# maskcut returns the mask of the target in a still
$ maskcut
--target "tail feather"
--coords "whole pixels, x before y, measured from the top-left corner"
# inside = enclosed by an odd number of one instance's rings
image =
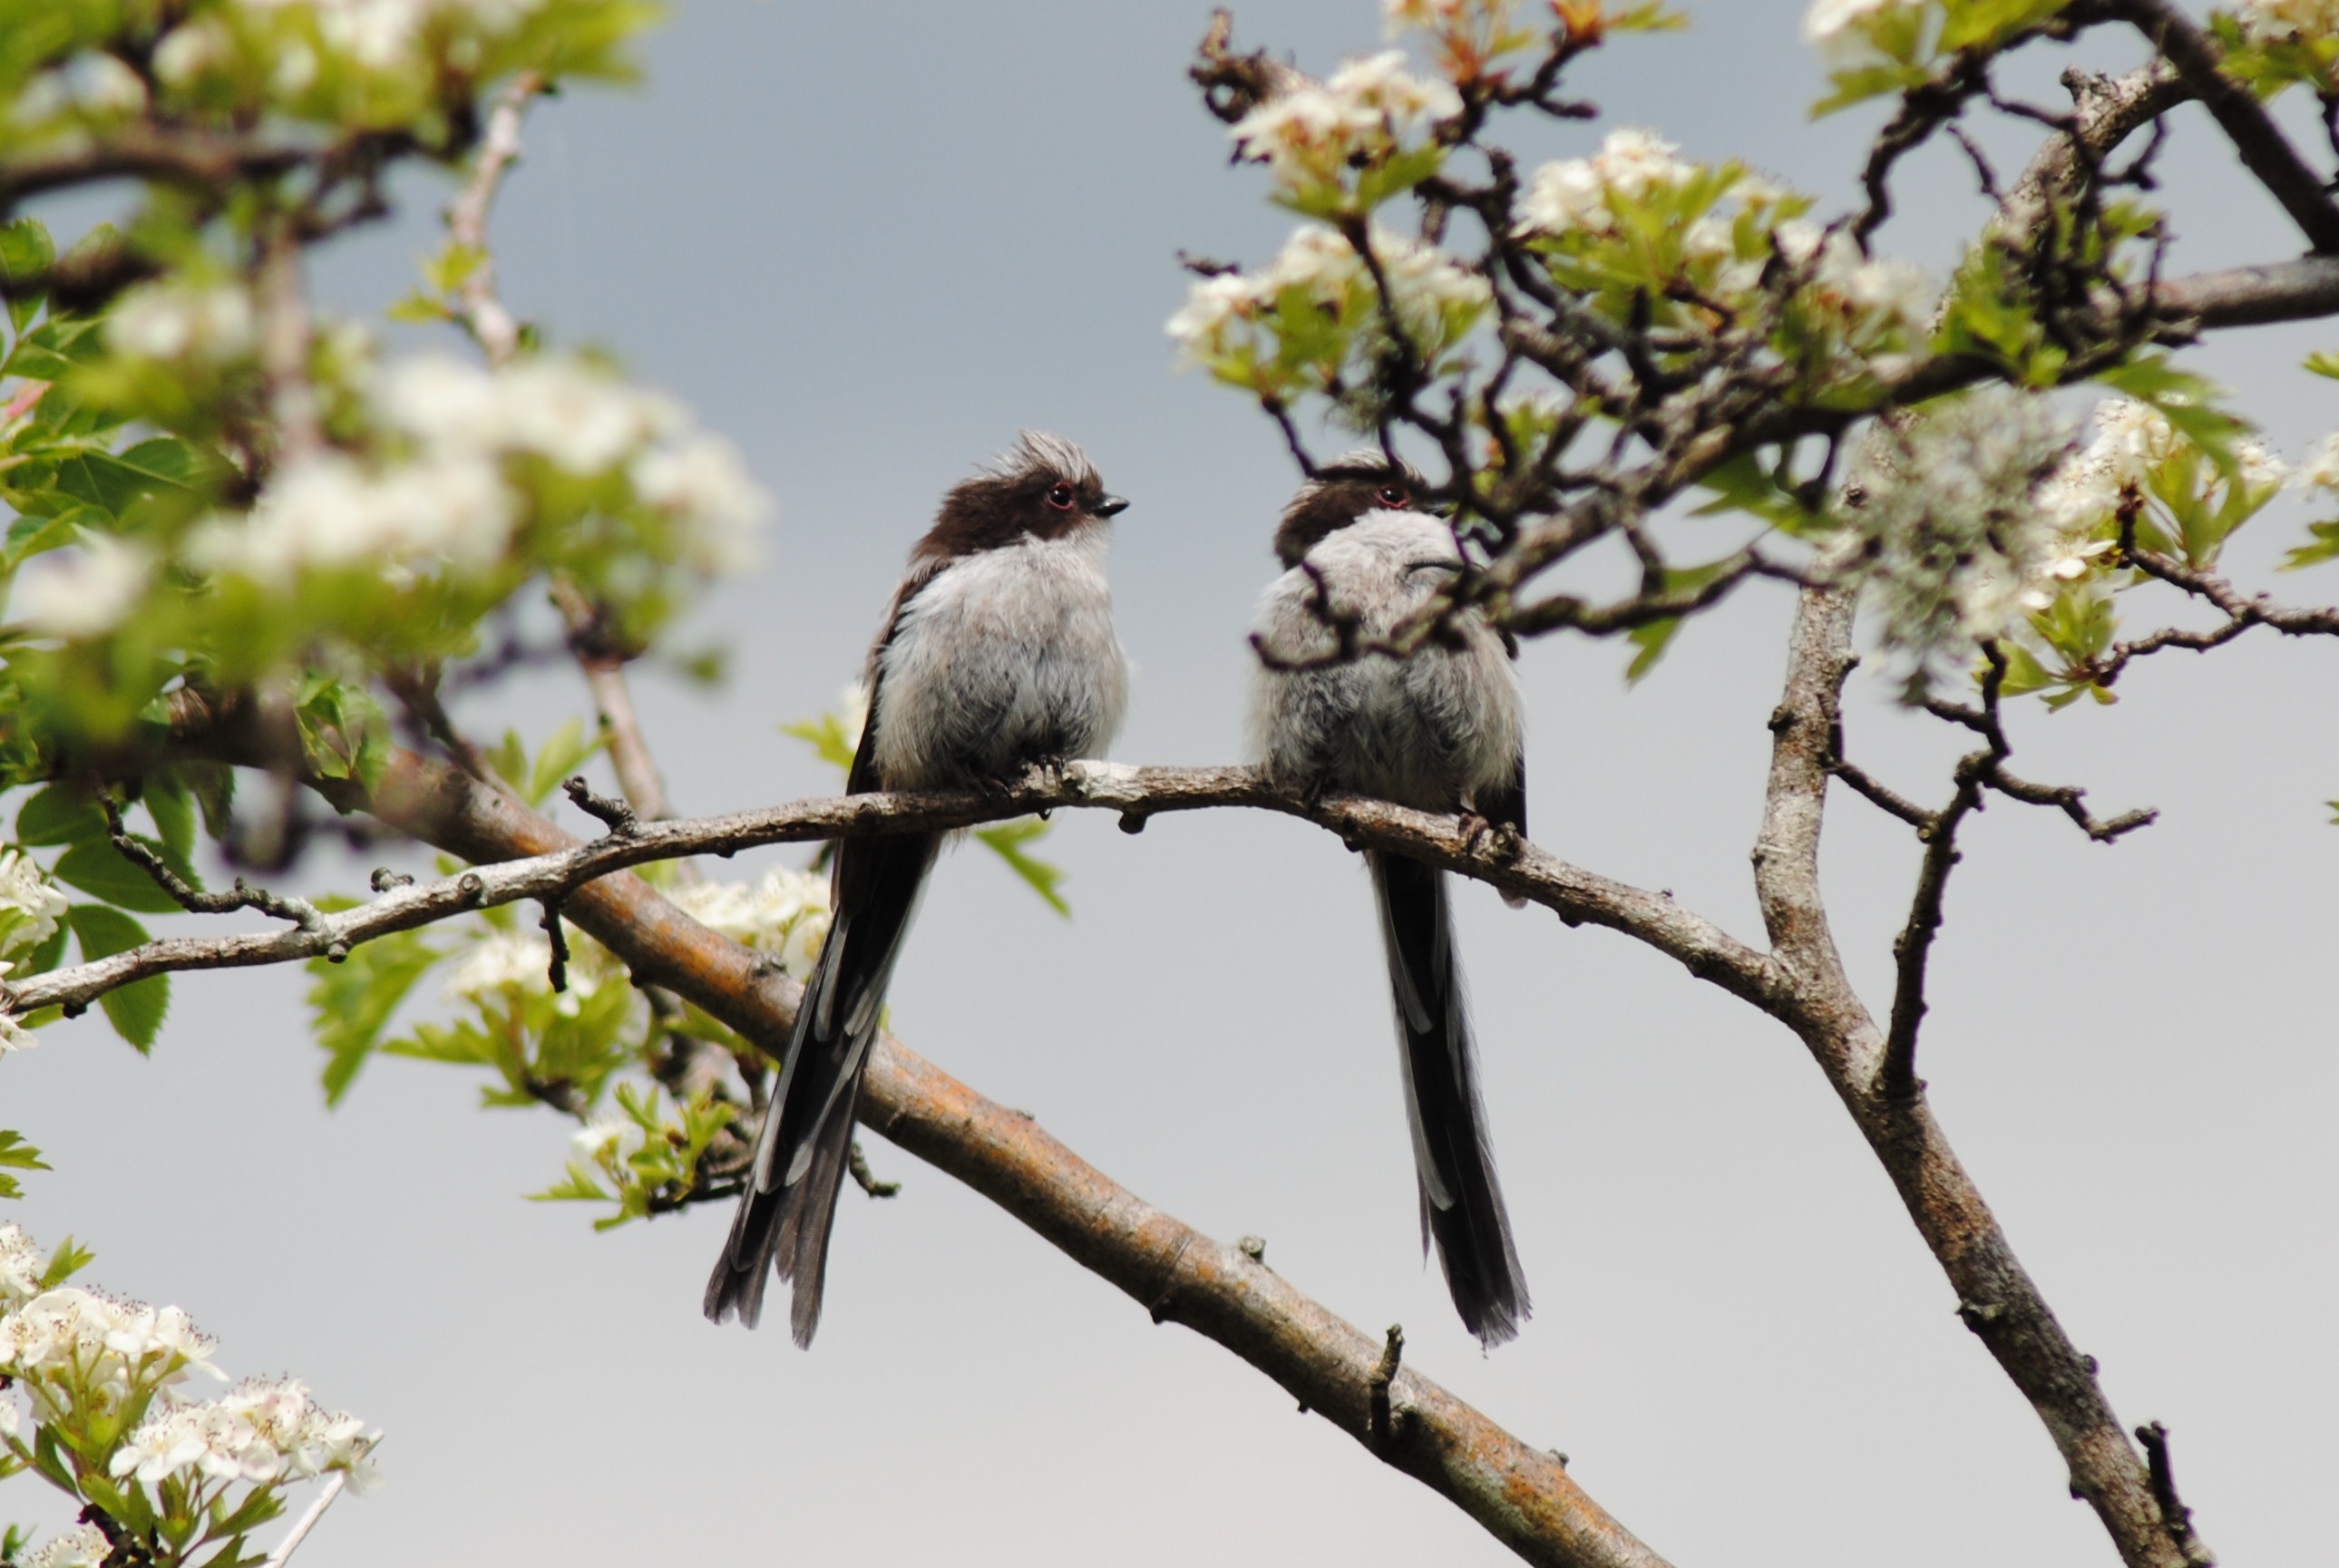
[[[1374,851],[1367,855],[1381,914],[1401,1047],[1401,1064],[1422,1208],[1425,1247],[1434,1242],[1455,1304],[1466,1327],[1487,1346],[1512,1339],[1532,1309],[1495,1173],[1480,1094],[1461,971],[1453,947],[1445,874],[1404,856]]]
[[[839,1192],[847,1169],[858,1091],[877,1029],[884,991],[941,841],[930,835],[893,835],[844,843],[837,851],[832,927],[798,1010],[785,1064],[772,1095],[739,1209],[705,1295],[704,1313],[717,1324],[735,1314],[749,1328],[758,1324],[767,1283],[774,1273],[792,1283],[791,1333],[799,1345],[809,1345],[820,1316],[826,1252]]]

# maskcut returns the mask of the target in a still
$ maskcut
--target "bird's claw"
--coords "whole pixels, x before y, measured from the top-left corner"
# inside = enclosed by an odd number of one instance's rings
[[[1466,851],[1475,856],[1483,853],[1499,864],[1508,864],[1517,860],[1525,843],[1515,827],[1507,823],[1496,823],[1474,811],[1466,810],[1458,814],[1458,824],[1465,838]]]

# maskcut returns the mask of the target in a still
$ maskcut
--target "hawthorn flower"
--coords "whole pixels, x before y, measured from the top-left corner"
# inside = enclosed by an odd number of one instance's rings
[[[143,546],[105,533],[83,530],[74,545],[34,557],[20,572],[10,597],[15,620],[37,636],[69,638],[103,636],[118,628],[144,597],[153,577],[154,558]]]
[[[2242,0],[2235,14],[2247,35],[2259,42],[2314,42],[2339,35],[2339,0]]]
[[[498,994],[548,992],[551,950],[548,937],[538,932],[520,931],[495,931],[477,941],[447,981],[446,989],[449,999],[478,1003]]]
[[[249,514],[218,517],[200,526],[189,537],[185,557],[201,570],[238,575],[275,587],[290,587],[304,571],[360,569],[379,572],[394,584],[443,567],[482,573],[497,564],[508,544],[516,520],[516,501],[495,465],[476,454],[440,453],[372,471],[344,453],[328,451],[301,456],[284,465]]]
[[[1229,131],[1241,155],[1268,163],[1278,182],[1290,188],[1338,183],[1354,159],[1384,155],[1413,132],[1462,113],[1458,92],[1443,79],[1414,77],[1406,69],[1404,53],[1393,50],[1344,65],[1322,84],[1306,81],[1258,104]]]
[[[1536,169],[1521,205],[1522,217],[1515,230],[1521,235],[1557,235],[1577,229],[1604,235],[1614,228],[1610,198],[1638,202],[1656,188],[1683,184],[1703,172],[1699,165],[1676,158],[1677,146],[1643,129],[1623,128],[1611,132],[1594,156],[1548,163]]]
[[[789,973],[801,980],[807,977],[831,922],[827,880],[814,873],[783,867],[772,870],[752,886],[721,883],[704,883],[675,890],[670,896],[692,919],[733,940],[778,958]]]
[[[37,129],[66,118],[85,122],[118,120],[142,113],[148,103],[143,83],[131,67],[113,54],[86,50],[31,78],[17,94],[9,118],[21,129]]]
[[[49,1257],[19,1226],[12,1222],[0,1225],[0,1311],[7,1308],[38,1295],[41,1281],[49,1266]]]
[[[772,509],[769,496],[750,476],[735,445],[716,435],[701,435],[676,445],[651,449],[635,459],[628,473],[637,495],[644,501],[693,525],[683,534],[683,552],[687,564],[712,576],[743,571],[755,562],[754,531]]]
[[[577,1158],[595,1164],[610,1163],[623,1159],[644,1146],[646,1135],[639,1124],[628,1117],[598,1117],[583,1126],[572,1137],[572,1147]]]
[[[37,948],[55,932],[67,907],[67,901],[36,863],[16,849],[0,850],[0,955]]]
[[[0,1057],[33,1048],[38,1043],[33,1033],[23,1026],[13,1012],[0,1005]],[[15,966],[7,961],[0,961],[0,977]]]
[[[231,362],[251,354],[256,343],[255,320],[249,294],[241,287],[225,283],[201,285],[173,281],[140,285],[125,292],[106,318],[106,340],[116,351],[143,359],[175,361],[184,360],[213,363]]]
[[[1830,70],[1845,71],[1879,62],[1885,57],[1876,40],[1880,25],[1894,19],[1895,14],[1921,10],[1928,0],[1815,0],[1805,14],[1801,29],[1804,43],[1815,49]]]
[[[1379,332],[1372,271],[1342,233],[1326,224],[1300,226],[1265,269],[1254,274],[1230,273],[1199,281],[1167,327],[1188,362],[1209,365],[1232,352],[1246,332],[1263,323],[1288,302],[1319,310],[1330,320],[1359,321],[1368,332]],[[1459,339],[1492,299],[1488,283],[1439,248],[1391,230],[1374,228],[1367,238],[1399,325],[1418,351],[1434,354]]]
[[[380,1434],[367,1434],[360,1418],[318,1406],[301,1381],[253,1379],[211,1402],[173,1405],[154,1410],[131,1433],[111,1460],[108,1470],[115,1478],[133,1476],[148,1486],[172,1477],[268,1484],[336,1470],[346,1472],[352,1490],[368,1490],[378,1475],[367,1457]]]
[[[97,1525],[84,1524],[60,1533],[29,1553],[15,1560],[21,1568],[98,1568],[111,1557],[112,1544]]]
[[[1876,424],[1856,464],[1846,521],[1862,543],[1858,568],[1880,623],[1880,641],[1908,662],[1912,690],[1921,690],[1930,676],[1967,656],[1973,645],[2002,636],[2027,614],[2049,605],[2067,560],[2086,558],[2036,497],[2071,451],[2071,432],[2044,399],[1999,387],[1930,404],[1900,422]]]

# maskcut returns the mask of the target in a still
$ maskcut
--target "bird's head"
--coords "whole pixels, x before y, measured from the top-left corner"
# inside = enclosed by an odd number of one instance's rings
[[[1317,543],[1375,511],[1429,511],[1422,498],[1427,487],[1423,476],[1407,463],[1392,461],[1380,451],[1368,449],[1347,454],[1323,467],[1298,491],[1284,510],[1275,538],[1276,552],[1285,567],[1296,566]]]
[[[1052,434],[1026,430],[1020,433],[1018,444],[981,472],[953,487],[945,496],[935,525],[920,551],[949,557],[1013,545],[1026,536],[1052,540],[1116,516],[1129,504],[1108,491],[1092,462],[1076,443]]]

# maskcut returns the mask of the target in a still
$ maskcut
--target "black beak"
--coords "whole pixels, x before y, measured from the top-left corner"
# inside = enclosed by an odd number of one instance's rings
[[[1107,493],[1097,506],[1092,508],[1093,514],[1099,518],[1109,518],[1115,517],[1129,507],[1128,499]]]

